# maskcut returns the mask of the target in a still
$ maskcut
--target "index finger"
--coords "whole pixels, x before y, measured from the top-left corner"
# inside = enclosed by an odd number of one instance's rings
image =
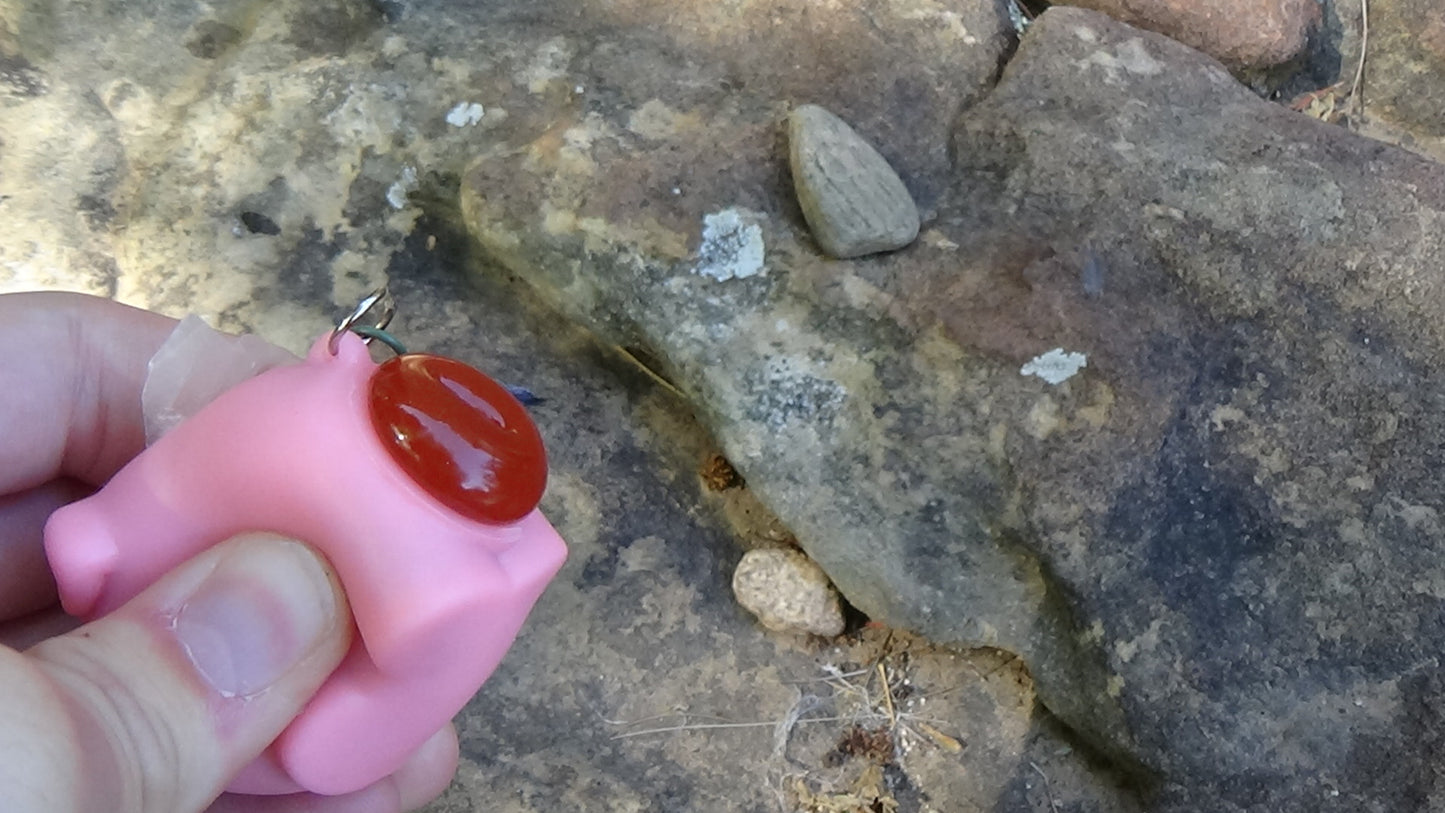
[[[71,293],[24,293],[0,295],[0,344],[8,356],[0,366],[0,470],[0,495],[17,493],[65,476],[98,486],[145,447],[141,394],[149,360],[176,324],[173,319],[99,298]]]

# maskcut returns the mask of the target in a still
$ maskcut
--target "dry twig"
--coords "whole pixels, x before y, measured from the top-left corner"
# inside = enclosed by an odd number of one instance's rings
[[[1360,52],[1354,75],[1346,90],[1344,79],[1326,87],[1300,95],[1291,101],[1290,108],[1329,123],[1338,123],[1348,111],[1352,122],[1358,122],[1364,112],[1363,78],[1369,41],[1368,0],[1360,0],[1361,14],[1361,33]]]
[[[1369,35],[1368,10],[1368,0],[1360,0],[1361,8],[1361,21],[1362,29],[1359,59],[1349,94],[1354,113],[1358,116],[1363,115],[1364,103],[1362,85]]]

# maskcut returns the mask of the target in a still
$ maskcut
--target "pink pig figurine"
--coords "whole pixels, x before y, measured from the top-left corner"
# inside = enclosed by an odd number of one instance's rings
[[[45,545],[66,612],[85,618],[103,616],[203,549],[246,531],[269,531],[308,542],[330,559],[348,596],[359,633],[348,655],[299,717],[229,787],[234,792],[270,795],[306,791],[331,795],[356,791],[390,774],[467,703],[501,660],[534,603],[566,558],[565,543],[536,508],[546,483],[546,459],[539,433],[521,404],[498,383],[459,361],[437,356],[404,354],[378,365],[358,335],[340,329],[318,339],[303,362],[272,369],[225,392],[133,460],[97,494],[54,512],[45,530]]]

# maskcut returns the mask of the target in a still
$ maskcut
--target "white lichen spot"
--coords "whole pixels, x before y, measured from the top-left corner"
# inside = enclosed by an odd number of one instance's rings
[[[402,169],[401,178],[389,187],[386,197],[388,202],[394,209],[401,210],[407,205],[408,194],[419,187],[416,168],[408,166]]]
[[[1086,354],[1065,351],[1061,348],[1056,348],[1031,360],[1020,369],[1020,374],[1037,376],[1050,384],[1057,385],[1071,378],[1087,365]]]
[[[485,113],[483,105],[473,102],[460,102],[449,111],[445,119],[447,123],[455,127],[461,127],[472,126],[480,122]]]
[[[751,277],[764,272],[765,251],[761,228],[736,207],[704,216],[702,236],[695,273],[721,281]]]

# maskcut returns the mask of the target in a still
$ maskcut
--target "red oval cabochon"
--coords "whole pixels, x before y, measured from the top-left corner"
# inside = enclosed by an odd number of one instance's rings
[[[404,471],[447,507],[473,520],[494,524],[509,523],[523,518],[537,506],[545,488],[547,471],[545,452],[539,432],[522,405],[502,386],[476,369],[454,359],[424,354],[407,354],[382,363],[371,378],[370,415],[381,442]]]

